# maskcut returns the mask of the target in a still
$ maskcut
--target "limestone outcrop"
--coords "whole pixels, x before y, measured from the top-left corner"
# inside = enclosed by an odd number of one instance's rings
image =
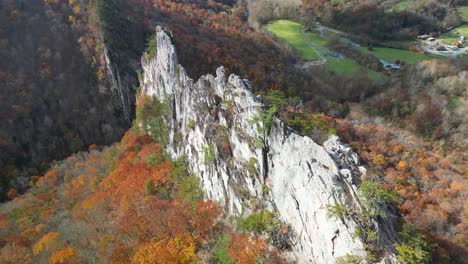
[[[173,158],[187,157],[190,170],[200,178],[207,197],[221,203],[229,215],[246,215],[263,208],[277,212],[279,218],[291,229],[291,260],[298,263],[334,263],[337,258],[349,255],[366,257],[365,243],[362,239],[353,235],[359,227],[359,218],[351,215],[342,219],[327,216],[327,205],[341,204],[359,211],[362,205],[357,194],[357,179],[367,170],[359,164],[358,155],[349,147],[341,143],[337,136],[332,136],[321,146],[308,137],[299,135],[279,120],[274,120],[271,130],[266,133],[261,122],[252,123],[264,108],[261,100],[253,95],[248,82],[235,75],[226,76],[223,66],[218,68],[215,76],[209,74],[202,77],[196,82],[187,75],[183,67],[178,64],[176,52],[169,36],[159,27],[157,33],[157,52],[153,59],[143,55],[142,63],[143,69],[142,93],[153,96],[168,103],[170,110],[170,117],[167,125],[169,133],[168,151]],[[390,263],[397,262],[392,252],[396,236],[391,226],[386,226],[385,220],[379,221],[375,220],[374,224],[379,237],[379,243],[384,250],[383,262]]]

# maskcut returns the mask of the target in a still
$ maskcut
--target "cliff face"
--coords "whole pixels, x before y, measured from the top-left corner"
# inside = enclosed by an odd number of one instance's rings
[[[88,10],[88,13],[96,12],[97,20],[97,25],[99,29],[98,40],[103,46],[102,52],[105,58],[105,64],[111,87],[115,95],[114,99],[119,107],[126,121],[131,122],[134,115],[134,108],[135,96],[133,88],[138,84],[136,72],[141,70],[139,65],[141,53],[145,48],[145,27],[143,23],[144,17],[143,7],[139,4],[131,3],[125,0],[97,0],[92,3],[93,7]],[[94,7],[95,11],[91,11]]]
[[[351,215],[340,219],[327,216],[327,205],[341,204],[359,211],[361,206],[357,193],[356,179],[365,172],[353,150],[340,142],[338,137],[332,136],[321,146],[308,137],[298,135],[279,120],[275,120],[267,134],[263,121],[257,121],[264,107],[260,99],[253,96],[247,81],[235,75],[226,76],[222,66],[216,72],[216,76],[210,75],[203,76],[196,82],[189,78],[183,68],[178,64],[175,50],[168,35],[158,27],[157,32],[157,55],[151,59],[143,58],[144,79],[142,85],[142,93],[166,100],[170,107],[168,151],[174,159],[186,155],[191,172],[200,177],[208,199],[212,199],[221,203],[230,215],[247,215],[260,209],[276,210],[280,219],[290,226],[291,232],[292,257],[299,263],[333,263],[339,257],[350,255],[366,257],[365,242],[359,237],[352,239],[359,225],[359,217]],[[373,222],[378,236],[378,243],[384,250],[384,262],[396,262],[391,247],[396,240],[392,226],[382,220]]]
[[[106,49],[104,50],[105,54],[106,64],[105,64],[107,71],[111,88],[114,92],[114,96],[111,98],[115,101],[115,105],[118,105],[122,110],[122,114],[125,120],[126,121],[130,121],[133,115],[133,110],[134,106],[132,102],[135,99],[133,94],[131,88],[136,82],[135,78],[132,78],[132,75],[128,74],[122,75],[118,67],[118,63],[112,63],[109,55],[109,51]]]

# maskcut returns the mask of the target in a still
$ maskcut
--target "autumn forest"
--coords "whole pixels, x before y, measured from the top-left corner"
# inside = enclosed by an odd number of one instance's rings
[[[3,121],[0,130],[0,263],[40,263],[63,264],[106,263],[308,263],[324,263],[331,259],[337,263],[466,263],[468,252],[467,118],[468,58],[464,41],[468,19],[468,2],[463,0],[417,1],[378,0],[5,0],[0,2],[0,115]],[[319,176],[333,178],[332,191],[322,187],[333,199],[316,206],[313,213],[326,212],[326,217],[309,219],[307,204],[299,204],[300,187],[291,194],[295,202],[288,206],[302,213],[298,216],[282,211],[271,176],[275,169],[291,162],[291,172],[303,165],[310,177],[334,169],[327,166],[294,164],[294,154],[274,165],[275,132],[284,148],[295,137],[310,139],[325,150],[308,153],[313,163],[330,157],[342,182],[329,175]],[[177,116],[190,108],[191,98],[166,93],[164,100],[144,89],[165,85],[186,89],[209,88],[206,107],[195,107],[196,118]],[[172,72],[159,63],[168,52],[160,49],[165,35],[169,35],[180,65]],[[356,153],[356,164],[349,165],[342,153],[334,154],[325,147],[334,136]],[[320,232],[308,239],[317,244],[326,238],[333,246],[320,252],[302,248],[303,233]],[[221,175],[223,199],[212,192],[218,179],[206,183],[206,176],[194,172],[206,167],[208,175]],[[260,156],[246,159],[241,168],[235,166],[237,154],[248,150]],[[167,70],[175,80],[147,79]],[[220,98],[216,93],[224,84],[234,97]],[[223,65],[227,80],[220,80],[217,69]],[[174,155],[174,149],[185,147],[187,155]],[[245,114],[250,130],[245,130],[240,123]],[[162,68],[145,73],[144,64]],[[239,214],[231,209],[229,203],[244,209]],[[350,253],[346,242],[361,248]],[[317,231],[308,231],[309,225],[317,224]],[[203,146],[198,136],[211,143]],[[294,183],[285,179],[285,188]],[[252,99],[243,89],[251,89]],[[235,174],[246,178],[241,183]],[[184,73],[194,80],[183,79]]]

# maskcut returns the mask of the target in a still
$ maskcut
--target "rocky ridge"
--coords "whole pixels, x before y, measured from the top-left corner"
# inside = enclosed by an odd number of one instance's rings
[[[342,204],[359,212],[362,205],[357,194],[357,179],[367,171],[360,165],[356,153],[349,147],[341,143],[338,137],[332,136],[321,146],[308,137],[298,135],[279,120],[274,120],[270,130],[265,129],[265,124],[258,118],[264,109],[261,99],[253,95],[248,82],[235,75],[226,76],[223,66],[217,69],[216,76],[204,75],[195,83],[178,63],[175,49],[168,34],[157,27],[157,52],[153,59],[143,55],[142,62],[143,70],[142,93],[168,103],[170,112],[167,124],[169,132],[167,147],[169,153],[174,159],[184,156],[188,159],[190,171],[200,178],[207,198],[221,203],[229,215],[247,215],[258,210],[265,209],[276,211],[279,217],[290,229],[288,237],[291,248],[291,259],[299,263],[334,263],[337,258],[349,255],[366,258],[365,241],[352,235],[359,229],[360,221],[358,216],[352,215],[339,219],[327,216],[327,205]],[[392,222],[383,219],[374,219],[373,224],[378,237],[378,243],[382,250],[381,263],[396,263],[393,246],[397,239]]]

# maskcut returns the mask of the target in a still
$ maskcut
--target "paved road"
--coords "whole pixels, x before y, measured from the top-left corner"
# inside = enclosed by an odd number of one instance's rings
[[[427,46],[422,46],[421,48],[426,52],[430,54],[440,55],[448,57],[457,57],[458,55],[467,54],[468,54],[468,47],[463,48],[453,51],[440,51],[434,50],[430,48]]]

